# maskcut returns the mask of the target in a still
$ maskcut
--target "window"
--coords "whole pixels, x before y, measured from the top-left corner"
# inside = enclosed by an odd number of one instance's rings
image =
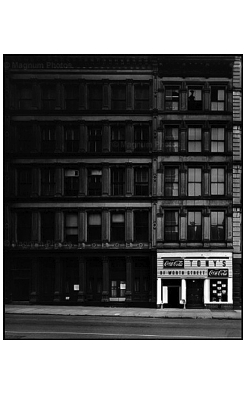
[[[222,211],[211,211],[211,240],[214,241],[224,241],[225,239],[225,213]]]
[[[101,242],[102,236],[102,231],[101,214],[99,213],[92,213],[88,214],[88,242]]]
[[[125,127],[123,126],[112,126],[111,131],[111,151],[114,152],[125,152]]]
[[[41,170],[41,195],[44,196],[54,196],[55,190],[55,170],[53,169],[46,168]]]
[[[90,110],[100,110],[102,109],[103,101],[102,89],[102,85],[89,85],[88,88],[88,105]]]
[[[210,301],[213,302],[227,302],[228,300],[228,280],[224,279],[218,280],[216,279],[212,280],[211,278],[210,283]]]
[[[148,242],[149,240],[149,215],[148,211],[135,211],[134,214],[134,238],[135,242]]]
[[[125,216],[123,212],[114,212],[116,213],[111,213],[111,241],[114,242],[124,242],[125,238]]]
[[[188,129],[188,151],[191,152],[201,152],[201,128],[199,127],[193,127]]]
[[[211,110],[214,111],[224,111],[225,107],[225,91],[223,88],[215,87],[211,87]]]
[[[224,137],[224,128],[218,127],[213,127],[211,130],[211,152],[224,152],[224,146],[225,142]]]
[[[77,196],[79,191],[79,172],[78,170],[74,170],[68,169],[69,170],[65,170],[65,175],[64,190],[64,194],[67,196]]]
[[[30,212],[21,212],[23,213],[18,213],[17,218],[17,241],[20,242],[30,242],[32,237],[31,238],[32,232],[32,213]]]
[[[31,169],[20,169],[18,172],[18,192],[19,196],[24,197],[29,197],[31,196],[32,188],[32,173]]]
[[[149,151],[149,127],[146,125],[138,125],[134,126],[134,148],[136,152],[145,152]]]
[[[177,111],[179,108],[179,87],[177,86],[173,86],[175,87],[166,87],[165,94],[165,108],[166,110]]]
[[[78,217],[77,213],[69,213],[65,215],[65,241],[69,243],[76,244],[78,243]]]
[[[65,106],[66,110],[78,110],[79,106],[79,89],[78,85],[75,84],[73,85],[74,84],[65,86]]]
[[[122,84],[118,84],[120,85],[112,85],[111,88],[112,107],[113,110],[125,110],[126,108],[126,85]]]
[[[46,153],[47,152],[54,152],[55,150],[56,141],[55,138],[55,126],[51,125],[52,126],[44,126],[42,129],[42,151]]]
[[[178,241],[179,237],[179,223],[178,225],[179,218],[178,211],[169,211],[165,212],[165,220],[164,233],[164,237],[165,241],[169,241],[171,242]]]
[[[149,109],[149,85],[147,84],[142,84],[138,85],[135,85],[134,88],[134,108],[137,109],[141,110],[145,110]]]
[[[225,182],[224,169],[222,168],[212,168],[211,171],[211,195],[224,195],[224,186]]]
[[[91,153],[97,153],[102,152],[102,128],[100,127],[90,127],[88,133],[88,151]]]
[[[149,169],[140,167],[141,168],[135,168],[135,195],[140,196],[147,196],[149,193]]]
[[[201,241],[202,237],[201,215],[201,212],[197,211],[199,212],[188,212],[188,226],[187,237],[189,241]]]
[[[47,242],[47,241],[51,242],[54,241],[55,235],[55,214],[52,212],[43,212],[45,213],[41,213],[41,239],[43,242]]]
[[[192,88],[193,87],[189,88],[188,99],[188,110],[197,111],[203,110],[202,109],[202,89]]]
[[[188,196],[201,196],[202,180],[202,170],[198,168],[189,168],[188,171]]]
[[[123,168],[115,168],[111,170],[111,194],[114,196],[124,195],[125,193],[125,169]]]
[[[55,85],[43,85],[42,90],[42,101],[43,109],[46,110],[55,110],[56,102],[56,89]]]
[[[166,127],[165,130],[165,151],[168,152],[178,152],[179,147],[178,136],[178,131],[179,131],[178,127]]]
[[[32,127],[31,125],[27,125],[23,124],[24,125],[19,125],[17,130],[18,134],[18,148],[19,152],[25,153],[30,152],[34,149],[34,136],[33,132]]]
[[[68,152],[74,153],[79,151],[79,130],[77,126],[68,126],[70,127],[65,127],[65,151]]]
[[[88,170],[88,195],[91,196],[100,196],[102,193],[102,170],[96,169],[91,169],[93,170]]]
[[[23,85],[19,87],[19,109],[22,110],[28,110],[32,108],[32,85],[30,84],[26,84],[28,85]]]
[[[165,185],[165,196],[178,196],[179,194],[179,182],[178,178],[179,170],[178,168],[165,168],[165,181],[164,179]]]

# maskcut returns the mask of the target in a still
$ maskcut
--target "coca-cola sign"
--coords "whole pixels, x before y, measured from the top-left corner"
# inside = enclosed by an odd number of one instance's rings
[[[208,277],[228,277],[228,269],[211,269],[209,270],[208,271]]]
[[[170,267],[179,267],[183,268],[184,266],[184,260],[163,260],[163,268]]]

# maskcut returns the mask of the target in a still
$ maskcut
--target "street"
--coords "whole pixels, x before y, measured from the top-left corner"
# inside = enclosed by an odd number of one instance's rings
[[[101,339],[135,340],[139,339],[144,340],[197,339],[241,339],[241,320],[197,319],[181,319],[126,317],[86,316],[35,315],[5,314],[5,340],[12,340],[46,339],[82,339],[86,340],[93,339]]]

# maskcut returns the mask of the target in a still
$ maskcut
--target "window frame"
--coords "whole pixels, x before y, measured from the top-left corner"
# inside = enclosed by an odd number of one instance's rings
[[[51,83],[52,84],[45,84],[41,85],[41,93],[42,109],[45,111],[50,111],[55,110],[56,106],[56,85]],[[47,97],[45,97],[47,92],[48,92]]]
[[[126,110],[127,100],[127,84],[125,83],[113,83],[115,84],[111,84],[111,109],[114,110],[119,110],[121,111]],[[117,89],[122,89],[122,90],[121,94],[124,90],[124,98],[121,98],[117,97],[116,93]]]
[[[149,152],[150,130],[149,125],[145,124],[135,124],[134,127],[134,152],[138,153],[145,152]],[[137,135],[140,134],[140,136]],[[139,136],[140,138],[140,139],[138,138]]]
[[[211,173],[210,186],[210,190],[211,196],[225,196],[226,194],[226,172],[224,167],[211,167]],[[219,176],[218,172],[221,170],[223,170],[223,181],[220,181],[218,180]],[[216,175],[217,180],[215,181],[213,181],[213,174],[216,170],[217,172],[217,177]],[[219,187],[222,186],[223,186],[223,193],[218,193],[219,191]],[[213,190],[214,190],[213,186],[215,186],[217,191],[217,193],[214,193]]]
[[[112,242],[121,243],[125,241],[126,221],[125,216],[125,212],[123,211],[112,211],[110,214],[110,222],[111,226],[110,231],[110,241]],[[123,215],[124,219],[124,221],[122,222],[114,222],[113,220],[113,216],[115,215]],[[118,224],[122,224],[123,222],[123,226]]]
[[[150,107],[150,84],[146,82],[141,83],[135,84],[134,85],[134,109],[137,110],[148,110]],[[147,88],[146,91],[143,96],[146,94],[146,98],[144,97],[138,98],[137,96],[139,92],[137,92],[140,87],[140,90],[143,89]]]
[[[53,168],[42,168],[41,171],[41,196],[54,196],[55,194],[55,169]],[[47,191],[48,189],[48,193],[44,193],[45,188]],[[48,178],[48,182],[43,182],[47,180]],[[47,172],[47,174],[44,173]]]
[[[188,89],[188,98],[187,105],[188,111],[202,111],[203,109],[203,87],[201,86],[194,86],[196,85],[190,86],[189,84]],[[189,93],[192,92],[197,92],[195,91],[200,91],[201,93],[201,100],[197,100],[192,101],[188,99],[190,99]]]
[[[78,242],[79,227],[78,212],[73,211],[75,212],[65,212],[64,225],[64,239],[65,243],[71,243],[76,245]],[[77,220],[77,226],[68,226],[67,223],[67,218],[70,216],[74,216]],[[74,236],[75,234],[75,237],[70,238],[70,237],[68,238],[69,234],[69,233],[66,232],[69,230],[75,230],[75,233],[70,235]],[[69,238],[71,239],[69,241]],[[73,240],[74,239],[76,240]]]
[[[66,168],[65,170],[64,168],[64,196],[78,196],[79,192],[79,170],[75,168],[71,169]],[[65,175],[68,174],[69,170],[70,172],[74,172],[74,175]]]
[[[164,242],[172,242],[177,243],[179,240],[179,227],[180,229],[179,222],[179,216],[180,218],[179,211],[177,210],[165,210],[164,213]],[[175,214],[176,217],[177,215],[177,220],[176,222],[172,221],[172,218],[168,219],[167,217],[170,215],[171,217],[171,214]],[[178,228],[176,229],[178,230],[172,231],[173,227],[174,229]],[[171,231],[167,232],[167,229],[171,229]],[[168,236],[171,235],[171,237]],[[175,235],[174,237],[172,236]]]
[[[47,211],[48,212],[42,212],[40,213],[41,219],[41,241],[46,243],[49,242],[54,242],[55,238],[55,214],[56,213]],[[43,234],[46,232],[52,234],[52,237],[50,238],[46,238],[48,237]],[[45,216],[46,218],[46,220],[44,220]]]
[[[100,168],[91,168],[93,169],[88,169],[88,196],[100,196],[102,195],[102,169]],[[101,172],[101,174],[89,174],[94,171],[94,172],[96,171]],[[92,177],[94,177],[94,182],[92,181]],[[100,183],[100,188],[99,186]]]
[[[65,110],[68,111],[78,111],[79,109],[79,85],[75,83],[70,83],[72,84],[66,84],[64,85],[65,95]],[[69,97],[71,93],[72,93],[71,97]],[[76,90],[77,88],[77,92]]]
[[[98,211],[88,212],[87,215],[87,242],[90,243],[101,243],[102,241],[102,213]],[[90,222],[89,218],[93,215],[99,215],[100,217],[100,225],[92,225],[88,222]],[[98,233],[98,237],[97,235]],[[99,235],[100,233],[100,237]]]
[[[225,127],[215,126],[212,125],[211,127],[210,138],[210,145],[211,153],[225,153]],[[223,129],[223,139],[221,138],[219,138],[219,129]],[[214,150],[212,145],[213,143],[213,141],[215,145],[217,142],[217,150]],[[219,144],[223,144],[223,150],[219,150],[218,147]],[[217,133],[217,139],[213,138],[213,131]]]
[[[32,92],[32,84],[27,82],[28,83],[23,83],[18,85],[19,100],[18,101],[18,109],[23,111],[32,109],[32,103],[33,97]],[[29,95],[23,97],[23,92],[24,90],[29,91]]]
[[[18,137],[18,152],[23,153],[29,153],[33,151],[35,147],[35,138],[34,133],[33,126],[29,124],[24,123],[16,126],[17,133]]]
[[[149,210],[134,210],[134,242],[137,243],[149,242]],[[145,231],[147,226],[147,233],[145,237],[144,229]],[[140,233],[137,231],[140,230]],[[143,217],[145,216],[146,218]]]
[[[134,195],[137,196],[149,196],[150,191],[149,174],[149,168],[145,166],[139,166],[134,168]],[[147,174],[147,181],[144,180],[144,179]],[[138,176],[140,176],[139,179],[138,181]]]
[[[121,152],[125,152],[126,144],[126,134],[125,125],[112,125],[111,128],[111,152],[115,152],[116,153]],[[116,133],[117,135],[117,139],[113,138]]]
[[[111,168],[111,195],[114,196],[124,196],[125,194],[126,173],[126,169],[122,167],[113,167],[115,168]],[[114,176],[118,173],[117,177]],[[116,181],[115,177],[116,178],[118,179]],[[117,192],[118,190],[118,193],[114,193]],[[122,180],[120,179],[121,177],[122,179]]]
[[[43,125],[41,129],[41,149],[43,153],[54,153],[56,148],[56,129],[55,125]]]
[[[177,125],[166,125],[164,128],[164,150],[166,153],[175,154],[179,153],[179,126]],[[170,129],[172,134],[175,129],[177,129],[177,137],[172,135],[172,137],[168,136],[167,130],[168,131],[170,131]],[[175,145],[172,145],[172,142],[177,144],[176,149],[172,149],[173,147],[175,148]],[[168,146],[169,143],[169,148]],[[173,137],[175,138],[172,138]],[[171,147],[171,150],[170,148]]]
[[[98,83],[92,84],[94,83],[88,83],[87,87],[88,101],[88,109],[91,110],[102,110],[103,106],[103,85],[99,83],[97,84]],[[101,88],[97,91],[101,90],[100,94],[99,95],[99,100],[97,95],[94,96],[97,98],[93,98],[91,97],[92,91],[90,90],[94,88]]]
[[[32,212],[27,212],[29,211],[23,212],[23,211],[17,213],[17,242],[25,243],[27,242],[31,242],[32,236]],[[22,219],[21,217],[22,215]]]
[[[226,88],[225,86],[213,85],[211,86],[210,103],[210,110],[213,111],[226,111]],[[214,96],[213,90],[217,89],[217,99],[215,102],[213,99],[213,94]],[[223,96],[223,100],[219,100],[219,91],[223,91],[224,92]],[[218,109],[220,103],[223,103],[223,109],[219,108]],[[217,108],[215,108],[216,106]]]
[[[194,211],[196,210],[189,210],[187,213],[187,241],[190,242],[201,242],[202,240],[203,235],[202,234],[203,229],[202,224],[202,211],[200,210]],[[189,216],[192,214],[194,214],[194,224],[192,227],[189,223]],[[199,213],[200,219],[200,224],[197,225],[196,218],[196,217]],[[200,227],[198,235],[197,234],[196,236],[197,230],[193,228],[197,226]]]
[[[226,237],[225,230],[226,230],[225,223],[226,218],[225,214],[225,210],[211,210],[210,229],[210,238],[211,242],[225,242],[225,235]],[[219,213],[223,214],[222,226],[221,224],[218,224],[218,215]],[[217,214],[217,221],[215,226],[213,225],[213,215],[216,214]],[[219,237],[219,225],[221,229],[222,227],[222,237]],[[216,226],[217,227],[216,234],[216,236],[215,233],[213,229]],[[215,235],[215,237],[213,236]]]
[[[102,153],[102,137],[103,127],[100,125],[98,125],[93,126],[89,126],[88,129],[88,153]]]
[[[179,188],[180,184],[179,179],[179,167],[177,166],[165,166],[164,169],[164,196],[167,197],[178,197],[180,194]],[[177,180],[176,182],[172,182],[172,175],[169,175],[169,179],[171,176],[171,179],[168,183],[168,171],[170,171],[173,170],[177,171]],[[170,194],[166,192],[168,191],[175,191],[176,189],[177,193],[178,194]],[[177,185],[177,188],[171,189],[173,185]],[[168,189],[167,185],[170,185]],[[176,175],[175,176],[176,178]]]
[[[202,153],[203,149],[202,144],[202,127],[197,125],[198,126],[193,125],[195,126],[189,126],[188,128],[187,137],[188,149],[188,153],[194,153],[192,154],[200,153],[198,154]],[[199,132],[200,134],[200,138],[196,138],[196,136],[194,136],[194,138],[190,139],[190,135],[192,132],[193,129],[195,132],[195,134]],[[198,149],[199,150],[195,149],[193,151],[190,147],[191,144],[194,144],[194,146],[198,145],[198,148],[200,143],[200,150]]]
[[[64,128],[64,144],[65,152],[68,153],[78,153],[79,151],[80,136],[79,135],[79,128],[77,125],[73,125],[69,126],[67,124]],[[69,137],[69,133],[71,133],[71,138],[68,139],[67,137]]]
[[[187,172],[187,180],[188,186],[187,191],[188,193],[188,197],[202,197],[203,193],[202,186],[202,182],[203,176],[202,167],[195,167],[197,168],[192,167],[188,167]],[[194,180],[190,180],[191,173],[192,169],[194,172]],[[191,189],[193,185],[194,193],[195,194],[191,194]],[[198,187],[198,193],[200,190],[200,194],[196,194],[196,187]],[[200,171],[200,175],[199,177],[198,171]],[[197,177],[198,179],[198,180],[196,179]]]
[[[18,196],[23,197],[30,197],[32,192],[32,168],[20,168],[17,170],[18,180],[18,185],[17,183],[18,189]]]
[[[165,110],[168,111],[179,111],[180,109],[180,85],[176,85],[175,84],[171,85],[166,85],[164,88],[164,92]],[[171,91],[171,94],[167,95],[167,91],[168,92]],[[178,95],[174,95],[175,91],[177,91]],[[177,109],[176,106],[172,104],[177,103]],[[173,99],[176,98],[178,99]],[[167,99],[168,98],[170,99]]]

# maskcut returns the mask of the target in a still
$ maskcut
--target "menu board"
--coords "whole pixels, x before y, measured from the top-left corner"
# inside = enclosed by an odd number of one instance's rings
[[[213,302],[227,302],[228,298],[228,287],[227,280],[210,280],[210,301]]]

